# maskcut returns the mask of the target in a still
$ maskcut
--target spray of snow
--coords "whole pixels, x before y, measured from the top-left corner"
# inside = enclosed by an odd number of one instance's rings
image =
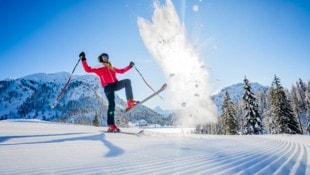
[[[168,88],[170,97],[167,99],[169,104],[177,111],[178,121],[181,126],[194,126],[198,124],[206,124],[211,122],[215,122],[217,118],[215,106],[210,98],[210,91],[208,85],[208,73],[205,65],[200,58],[199,55],[187,38],[185,28],[181,23],[179,17],[171,0],[167,0],[165,5],[161,6],[161,4],[157,1],[154,2],[154,13],[151,21],[148,21],[140,17],[138,19],[138,23],[140,34],[146,47],[161,67],[165,74],[168,80]]]

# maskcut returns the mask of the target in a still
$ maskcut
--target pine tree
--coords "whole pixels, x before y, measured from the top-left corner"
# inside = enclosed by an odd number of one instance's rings
[[[243,116],[242,101],[238,101],[234,103],[234,108],[236,112],[236,118],[238,126],[239,130],[238,128],[239,133],[243,133],[243,125],[244,121],[243,120]]]
[[[232,103],[230,98],[228,92],[226,91],[222,108],[222,121],[225,133],[225,134],[232,135],[236,135],[238,134],[237,129],[238,131],[238,124],[236,118],[236,111],[235,111],[233,103]]]
[[[308,86],[306,91],[306,95],[304,96],[306,96],[305,103],[306,101],[307,115],[307,120],[308,124],[307,129],[309,135],[310,133],[310,82],[309,80]]]
[[[264,118],[263,115],[267,107],[267,102],[266,93],[263,91],[259,91],[257,94],[257,95],[258,111],[262,118]]]
[[[99,116],[98,118],[97,112],[92,122],[93,124],[93,126],[99,127],[100,125]]]
[[[301,117],[300,112],[301,114],[300,110],[301,110],[299,107],[299,103],[297,95],[297,89],[293,86],[290,94],[290,98],[292,109],[296,117],[301,130],[301,134],[303,134],[303,127],[301,121]]]
[[[300,79],[298,80],[300,81],[296,82],[297,87],[296,91],[298,99],[300,111],[302,112],[306,111],[306,101],[305,103],[306,94],[305,96],[306,90],[306,86],[304,82]]]
[[[224,126],[223,125],[223,121],[222,123],[223,119],[220,117],[219,116],[218,121],[215,125],[214,128],[214,134],[219,135],[224,135],[225,133]],[[214,124],[210,124],[211,126]]]
[[[247,78],[245,76],[244,83],[244,89],[243,100],[244,118],[244,134],[262,134],[263,132],[263,126],[261,117],[258,111],[258,106],[256,97],[255,97],[253,92],[251,92],[251,87]]]
[[[263,121],[264,123],[264,129],[270,134],[275,134],[275,126],[274,119],[271,117],[274,117],[270,114],[272,113],[271,110],[271,105],[268,105],[267,110],[265,110],[263,115],[264,115]],[[270,101],[269,99],[268,101]]]
[[[271,119],[273,119],[274,127],[273,125],[273,130],[272,132],[276,134],[301,134],[301,130],[298,123],[296,118],[293,113],[290,103],[286,96],[285,91],[280,83],[280,79],[276,76],[275,75],[270,92],[271,108]]]

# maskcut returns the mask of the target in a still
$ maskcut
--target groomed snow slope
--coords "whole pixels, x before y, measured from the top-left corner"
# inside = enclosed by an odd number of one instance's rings
[[[140,136],[112,133],[98,132],[107,128],[100,128],[52,123],[46,123],[38,121],[20,121],[0,121],[0,174],[83,174],[124,174],[128,175],[139,174],[208,174],[263,174],[283,174],[310,175],[310,136],[283,135],[243,136],[226,136],[198,135],[169,133],[162,129],[145,130],[145,134]],[[127,129],[122,130],[133,132],[140,129]]]

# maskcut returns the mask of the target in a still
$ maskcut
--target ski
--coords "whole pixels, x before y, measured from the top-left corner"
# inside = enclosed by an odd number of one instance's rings
[[[167,84],[166,83],[162,85],[160,89],[156,91],[152,94],[147,97],[141,101],[140,101],[132,108],[124,112],[122,116],[123,116],[129,113],[134,109],[139,106],[141,105],[150,99],[159,94],[167,88]]]
[[[137,132],[126,132],[122,131],[116,132],[100,131],[100,132],[114,134],[123,134],[132,135],[139,136],[143,134],[144,134],[144,130],[141,130]]]

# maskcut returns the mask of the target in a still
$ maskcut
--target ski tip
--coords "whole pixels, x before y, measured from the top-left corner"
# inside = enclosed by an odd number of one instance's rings
[[[168,86],[167,83],[164,83],[162,87],[162,89],[168,88],[166,87]]]
[[[143,134],[144,132],[144,130],[140,130],[137,134]]]

